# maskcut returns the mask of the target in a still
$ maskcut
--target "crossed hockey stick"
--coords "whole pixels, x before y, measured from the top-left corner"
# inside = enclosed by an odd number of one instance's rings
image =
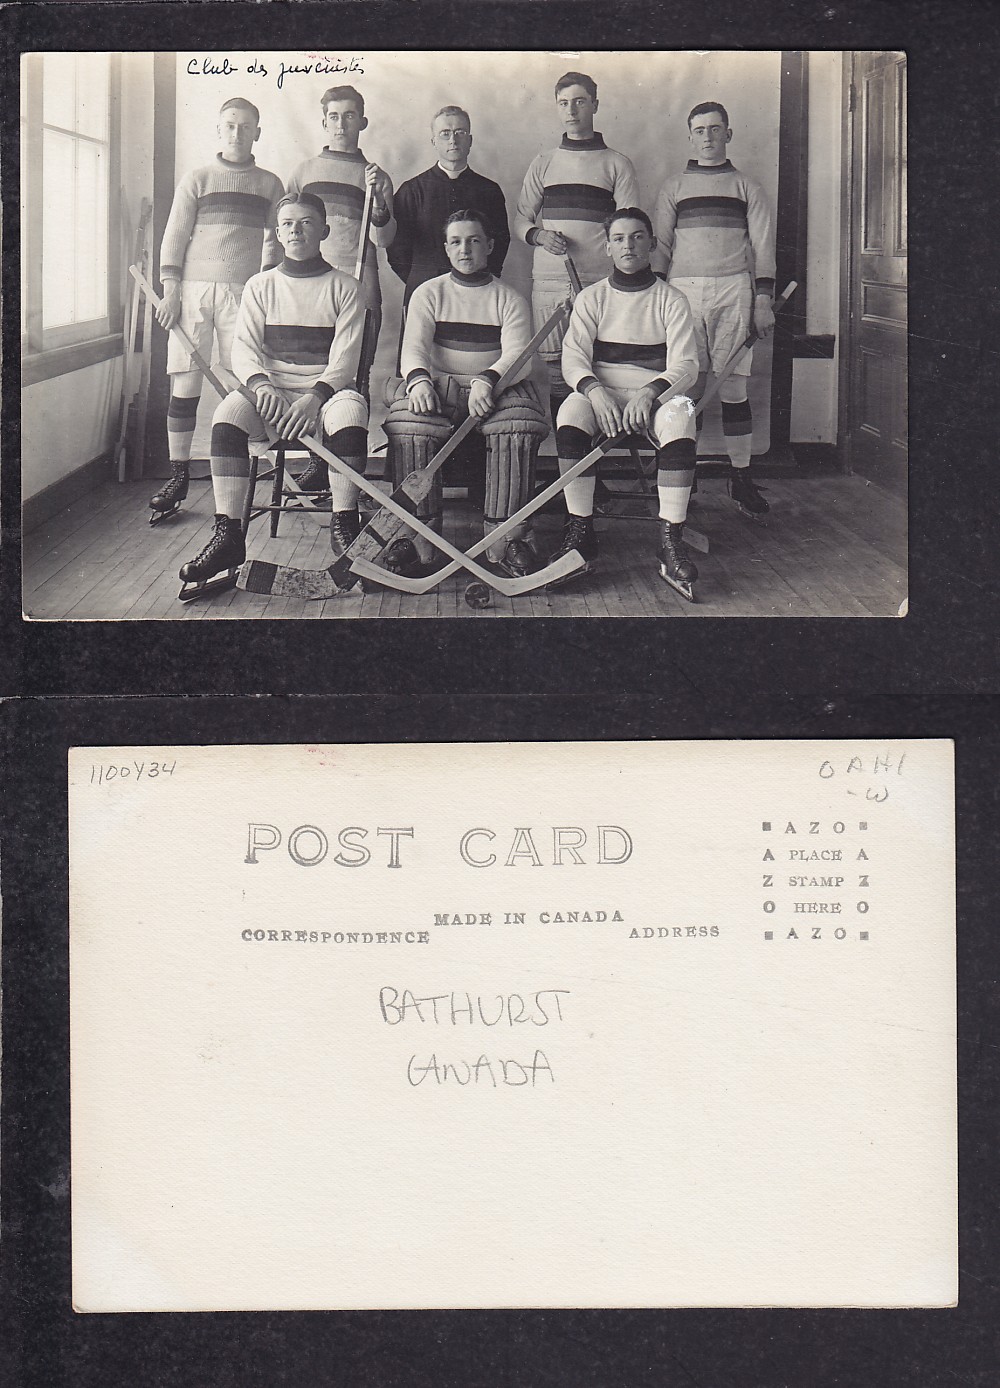
[[[385,495],[376,484],[354,470],[313,435],[302,434],[298,440],[315,455],[339,472],[419,535],[428,540],[454,562],[451,572],[464,567],[478,580],[508,596],[515,596],[571,574],[583,566],[584,560],[575,549],[542,570],[519,578],[504,578],[476,563],[474,559],[439,535],[402,504]],[[223,399],[228,393],[186,334],[175,324],[171,330],[177,334],[193,362]],[[240,586],[250,591],[280,592],[271,585],[262,589],[256,586],[255,579],[261,568],[275,571],[279,566],[251,560],[243,566]],[[156,308],[161,301],[138,268],[131,265],[130,273]],[[336,585],[326,569],[317,572],[325,577],[334,589],[328,596],[343,596],[346,590]],[[239,393],[256,408],[256,397],[244,386],[239,386]],[[273,430],[267,428],[269,440],[272,445],[278,440]],[[377,577],[387,572],[373,566]],[[511,523],[506,521],[504,530],[510,529]],[[476,552],[486,548],[484,543]]]

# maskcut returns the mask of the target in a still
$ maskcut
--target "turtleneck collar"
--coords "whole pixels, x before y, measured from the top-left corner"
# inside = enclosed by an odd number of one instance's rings
[[[359,150],[352,152],[335,151],[325,146],[321,152],[321,156],[357,163],[366,163],[365,155]]]
[[[293,260],[285,255],[279,267],[282,272],[291,277],[301,278],[317,276],[330,271],[333,267],[326,262],[321,255],[317,255],[307,260]]]
[[[586,139],[576,140],[570,139],[564,132],[560,145],[560,149],[582,152],[601,150],[607,148],[600,132],[595,132],[592,136]]]
[[[651,287],[655,282],[656,278],[651,268],[647,266],[646,268],[633,274],[623,273],[616,266],[609,277],[610,282],[614,288],[629,292],[642,290]]]
[[[223,168],[231,170],[234,169],[247,169],[255,166],[255,158],[251,153],[245,161],[233,161],[225,159],[221,152],[217,152],[216,158]]]
[[[452,280],[460,285],[470,287],[479,287],[489,284],[492,278],[490,271],[486,269],[472,274],[468,274],[451,269],[450,273]]]
[[[702,165],[695,159],[689,159],[687,163],[687,171],[692,172],[698,172],[706,174],[717,174],[734,171],[734,167],[728,157],[724,162],[718,165]]]

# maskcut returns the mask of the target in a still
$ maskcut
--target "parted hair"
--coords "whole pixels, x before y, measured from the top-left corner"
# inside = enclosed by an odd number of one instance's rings
[[[458,116],[464,119],[471,133],[471,120],[467,111],[458,105],[450,104],[442,107],[434,113],[431,119],[431,129],[435,120],[442,115]]]
[[[298,193],[290,193],[283,196],[276,204],[276,214],[284,205],[304,205],[317,212],[320,216],[323,223],[327,225],[327,214],[325,205],[320,197],[312,192],[303,191]]]
[[[592,100],[597,100],[597,85],[593,78],[586,74],[575,71],[569,71],[558,80],[555,86],[555,94],[557,98],[562,90],[573,85],[578,85],[584,88]]]
[[[258,107],[247,99],[239,97],[234,97],[225,101],[220,108],[220,116],[226,110],[230,108],[245,109],[252,113],[256,123],[259,127],[260,119],[260,115]]]
[[[707,114],[717,110],[722,117],[727,130],[730,126],[728,112],[721,102],[713,101],[705,101],[694,106],[689,113],[687,122],[690,131],[692,121],[695,116]]]
[[[654,235],[651,220],[645,211],[636,207],[623,207],[615,210],[603,223],[606,240],[610,237],[611,228],[618,220],[629,219],[636,220],[643,224],[650,236]]]
[[[443,230],[446,237],[448,227],[453,223],[464,221],[473,221],[478,223],[487,239],[494,239],[494,233],[490,222],[486,215],[477,209],[473,208],[457,209],[450,214],[443,225]]]
[[[321,107],[325,116],[327,104],[332,101],[339,101],[354,100],[359,117],[363,118],[365,113],[365,105],[363,96],[351,85],[342,85],[328,88],[321,98]]]

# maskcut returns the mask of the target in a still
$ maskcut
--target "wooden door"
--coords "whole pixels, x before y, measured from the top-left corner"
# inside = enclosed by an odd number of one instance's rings
[[[907,340],[906,76],[904,55],[900,53],[852,53],[849,89],[850,174],[849,316],[846,339],[848,357],[846,415],[849,469],[903,492],[907,474]]]

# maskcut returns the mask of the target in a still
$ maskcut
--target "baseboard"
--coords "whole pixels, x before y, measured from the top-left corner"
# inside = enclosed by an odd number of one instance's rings
[[[111,480],[111,456],[105,452],[68,473],[22,502],[21,531],[26,534],[41,526],[88,492]]]

